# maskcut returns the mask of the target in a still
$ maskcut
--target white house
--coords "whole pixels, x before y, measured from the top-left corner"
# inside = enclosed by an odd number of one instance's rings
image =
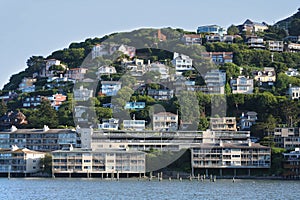
[[[286,75],[291,76],[298,76],[299,74],[298,69],[290,68],[289,67],[287,71],[285,71],[285,73]]]
[[[90,90],[86,88],[82,88],[84,87],[82,86],[81,85],[79,89],[74,89],[74,100],[77,101],[86,101],[90,98],[93,97],[93,90]]]
[[[253,111],[248,111],[246,114],[242,113],[242,117],[241,115],[239,125],[240,126],[240,130],[244,131],[249,130],[250,130],[251,126],[255,124],[257,120],[257,113]]]
[[[160,73],[160,78],[163,79],[168,79],[170,77],[169,72],[169,67],[163,64],[156,62],[154,63],[152,63],[149,68],[149,71],[155,71]]]
[[[297,99],[297,101],[300,97],[300,87],[293,86],[292,88],[290,85],[288,92],[289,95],[291,99]]]
[[[192,60],[189,56],[177,53],[178,52],[174,52],[172,63],[175,68],[176,72],[177,75],[178,73],[178,75],[182,74],[182,72],[190,70],[194,70],[192,66]]]
[[[80,67],[78,68],[68,69],[65,74],[65,77],[68,78],[76,80],[83,80],[85,75],[86,74],[88,70],[87,68]]]
[[[100,77],[102,75],[108,75],[117,73],[115,67],[111,66],[105,66],[107,65],[99,67],[97,73],[98,77]]]
[[[207,72],[204,78],[206,84],[207,90],[208,88],[208,93],[213,94],[224,94],[224,91],[226,79],[226,72],[218,70],[212,70],[208,72]]]
[[[118,130],[119,126],[119,119],[111,118],[109,119],[102,119],[102,124],[98,124],[98,128],[102,130]]]
[[[235,78],[230,80],[230,84],[232,91],[233,94],[252,94],[253,92],[253,79],[247,78],[249,77],[242,76],[238,76],[238,78]]]
[[[131,130],[140,131],[145,130],[145,120],[123,120],[123,129],[126,130]]]
[[[181,40],[187,45],[191,45],[196,44],[201,45],[202,43],[202,39],[200,34],[186,34],[182,36]]]

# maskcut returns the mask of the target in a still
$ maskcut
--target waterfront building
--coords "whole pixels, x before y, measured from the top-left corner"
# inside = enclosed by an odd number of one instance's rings
[[[269,169],[271,165],[271,149],[256,143],[251,143],[249,140],[248,144],[231,143],[227,143],[221,142],[218,144],[199,144],[191,147],[192,173],[195,174],[200,173],[208,175],[213,171],[219,175],[222,176],[225,170],[231,172],[233,176],[237,176],[237,170],[247,170],[246,175],[251,175],[251,171],[258,170]]]
[[[288,153],[283,153],[284,158],[283,165],[284,171],[283,175],[285,178],[298,179],[300,178],[300,148],[295,148],[295,151],[292,151]]]
[[[136,175],[134,176],[142,175],[146,172],[145,157],[145,152],[134,151],[122,149],[103,149],[99,150],[83,149],[73,148],[71,147],[67,150],[60,150],[52,152],[52,171],[55,176],[61,174],[73,174],[80,175],[84,174],[85,177],[96,177],[98,174],[98,177],[113,178],[117,178],[124,175]]]
[[[274,138],[275,146],[278,147],[288,149],[292,149],[300,147],[300,140],[299,127],[276,127],[270,134],[275,137]]]
[[[75,146],[79,146],[78,135],[75,130],[65,129],[49,129],[47,125],[42,129],[17,129],[14,125],[10,130],[0,131],[0,148],[4,148],[11,147],[14,145],[18,146],[20,148],[26,148],[31,150],[40,151],[49,151],[58,150],[67,145],[71,144]]]
[[[36,151],[33,151],[26,148],[19,148],[13,145],[11,149],[0,149],[0,173],[7,173],[22,174],[26,174],[39,172],[43,168],[40,164],[41,159],[45,157],[45,153]]]
[[[233,94],[252,94],[253,92],[253,79],[251,79],[248,77],[242,76],[238,76],[238,78],[234,78],[230,80],[230,84],[232,91]]]

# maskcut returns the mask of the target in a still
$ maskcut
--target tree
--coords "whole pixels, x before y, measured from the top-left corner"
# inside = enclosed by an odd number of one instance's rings
[[[48,174],[50,176],[52,173],[52,155],[50,153],[46,153],[44,158],[41,158],[40,163],[39,162],[40,167],[42,170],[42,172]]]
[[[298,18],[296,18],[292,20],[288,29],[289,30],[289,34],[295,36],[296,36],[300,35],[300,19]]]
[[[7,107],[3,99],[2,98],[0,105],[0,117],[4,115],[7,111]]]
[[[230,25],[232,26],[228,27],[227,32],[227,34],[231,35],[235,35],[239,34],[239,29],[234,25]]]
[[[32,115],[28,116],[28,118],[29,126],[35,128],[41,128],[45,125],[49,126],[51,128],[55,128],[59,125],[58,120],[57,112],[52,108],[49,100],[45,99],[43,99],[39,108],[32,113]]]

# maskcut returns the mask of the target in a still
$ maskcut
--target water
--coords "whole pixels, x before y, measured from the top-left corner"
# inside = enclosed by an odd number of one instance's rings
[[[98,179],[63,179],[59,178],[53,179],[27,178],[14,178],[9,180],[6,178],[0,178],[0,200],[17,200],[46,200],[61,199],[65,200],[82,199],[151,199],[159,200],[174,199],[286,199],[296,199],[300,197],[299,189],[300,185],[300,181],[254,180],[236,180],[233,184],[232,180],[218,180],[214,183],[207,180],[203,182],[193,181],[187,181],[180,182],[176,180],[169,181],[164,179],[162,182],[154,181],[141,181],[124,179],[118,182]]]

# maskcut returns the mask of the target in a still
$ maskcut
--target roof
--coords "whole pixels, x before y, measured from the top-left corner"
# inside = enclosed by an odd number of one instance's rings
[[[248,145],[248,143],[223,143],[221,147],[219,144],[210,144],[200,143],[202,144],[198,144],[191,147],[194,148],[229,148],[246,149],[252,148],[255,149],[270,149],[270,147],[268,147],[261,145],[257,143],[251,143],[251,146]]]
[[[69,129],[49,129],[48,131],[44,132],[43,129],[17,129],[16,131],[12,132],[10,130],[8,131],[0,131],[0,134],[13,134],[11,133],[16,134],[33,134],[50,133],[56,134],[61,133],[72,133],[76,131]]]
[[[26,149],[28,148],[24,148],[22,149],[18,149],[14,150],[10,149],[0,149],[0,153],[29,153],[34,154],[32,153],[37,154],[44,154],[44,152],[42,152]]]
[[[159,112],[161,113],[157,113],[153,115],[160,116],[176,116],[178,115],[170,112]]]
[[[72,153],[72,152],[79,153],[87,153],[85,152],[92,153],[138,153],[145,154],[145,152],[132,150],[120,149],[99,149],[95,150],[89,149],[73,148],[73,150],[58,150],[51,152],[54,153],[69,153],[67,152]]]

